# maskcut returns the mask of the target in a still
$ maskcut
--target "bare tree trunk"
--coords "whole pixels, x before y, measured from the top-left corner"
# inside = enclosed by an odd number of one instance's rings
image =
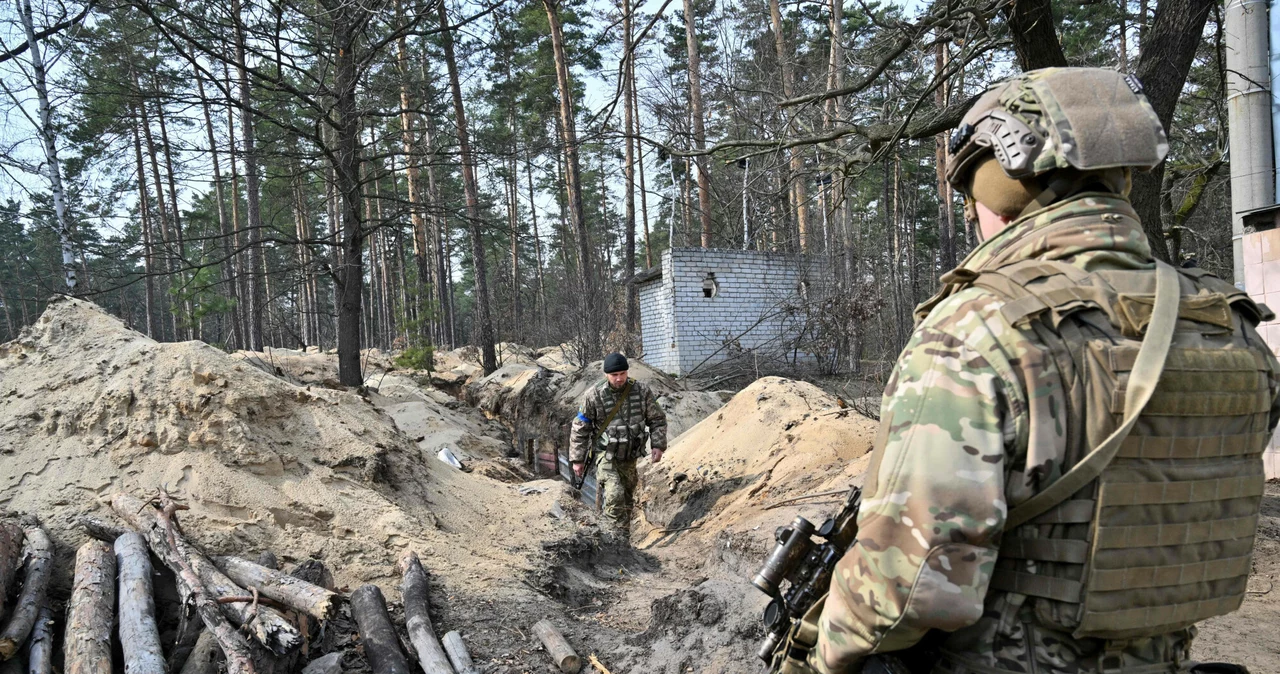
[[[157,154],[145,100],[139,100],[138,105],[140,120],[155,191],[157,212],[159,216],[160,231],[159,231],[163,254],[162,269],[165,274],[170,296],[169,302],[161,301],[162,306],[167,305],[171,331],[168,336],[178,340],[178,313],[172,305],[172,298],[175,282],[173,253],[169,245],[171,239],[169,223],[169,214],[165,198],[163,184],[160,174]],[[139,96],[143,95],[136,71],[133,75],[135,89]]]
[[[236,282],[235,259],[236,253],[231,229],[227,221],[224,191],[212,118],[209,102],[206,96],[201,75],[198,68],[193,68],[193,75],[196,81],[203,111],[212,164],[219,228],[225,260],[220,266],[231,304],[230,312],[232,325],[233,342],[237,348],[245,348],[245,343],[241,332],[240,309],[240,300]]]
[[[430,278],[431,274],[428,258],[428,238],[427,227],[423,212],[424,201],[421,194],[420,176],[417,162],[419,154],[416,150],[414,138],[414,122],[416,118],[412,110],[409,92],[409,69],[406,37],[402,35],[397,42],[397,64],[401,80],[400,100],[401,108],[400,116],[411,223],[413,227],[413,252],[418,278],[415,295],[418,299],[416,310],[423,311],[429,306],[431,294]],[[426,321],[419,319],[418,328],[419,338],[425,341],[431,341],[430,328]],[[397,0],[396,5],[397,16],[401,11],[401,2]]]
[[[795,148],[787,149],[791,174],[789,190],[789,196],[796,220],[800,251],[805,254],[809,251],[808,230],[807,196],[804,179],[804,160],[802,154]],[[786,43],[780,8],[778,0],[769,0],[770,15],[775,39],[775,49],[781,70],[784,95],[787,99],[794,98],[794,75],[791,55]]]
[[[73,293],[78,283],[71,240],[72,235],[71,224],[67,216],[65,196],[62,183],[61,168],[57,153],[54,128],[51,122],[51,108],[48,95],[45,66],[41,47],[36,37],[33,22],[32,9],[29,0],[23,0],[20,4],[20,14],[26,37],[32,69],[32,77],[38,100],[39,127],[37,131],[40,138],[48,172],[62,256],[62,270],[67,291]]]
[[[637,137],[635,141],[639,178],[639,189],[641,205],[641,218],[643,225],[646,261],[646,269],[654,265],[650,235],[650,226],[647,205],[647,192],[645,176],[644,152],[639,140],[641,133],[641,117],[639,113],[639,102],[635,74],[634,63],[630,62],[628,66],[628,80],[634,127]]]
[[[427,674],[453,674],[453,669],[447,655],[438,639],[430,620],[427,575],[416,554],[411,552],[400,559],[399,567],[403,576],[402,593],[405,612],[406,626],[410,639],[416,651],[423,670]]]
[[[260,349],[261,345],[254,347],[252,316],[254,299],[252,284],[253,273],[247,250],[243,250],[245,240],[242,236],[240,205],[240,178],[236,156],[237,152],[235,114],[235,100],[229,97],[227,101],[227,122],[228,156],[231,172],[231,221],[233,236],[233,246],[236,251],[236,274],[237,294],[241,301],[239,314],[242,322],[240,331],[244,340],[240,347],[249,350]],[[232,82],[229,71],[224,64],[224,76],[226,80],[228,93],[232,88]]]
[[[547,298],[543,267],[544,263],[540,235],[537,218],[537,208],[532,171],[532,158],[526,148],[526,171],[531,218],[536,260],[536,275],[538,286],[537,306],[539,314],[539,338],[545,338],[546,334],[547,306]]]
[[[110,545],[98,540],[90,540],[79,549],[76,555],[74,585],[69,603],[64,648],[64,674],[112,674],[111,636],[115,603],[115,583],[116,561]]]
[[[684,21],[685,25],[692,126],[695,148],[701,153],[706,147],[706,137],[702,101],[699,42],[695,24],[693,0],[684,0]],[[701,225],[701,246],[709,249],[712,244],[712,211],[709,178],[706,155],[700,154],[695,158],[698,171],[699,206]]]
[[[574,105],[559,13],[559,0],[542,0],[549,22],[560,98],[559,115],[561,138],[566,166],[565,181],[568,198],[568,216],[574,230],[580,262],[579,286],[581,299],[582,343],[585,359],[590,361],[599,350],[599,313],[596,286],[593,282],[589,236],[584,211]]]
[[[262,265],[261,256],[262,221],[260,206],[260,187],[252,110],[252,99],[246,63],[246,47],[240,0],[231,0],[231,11],[235,29],[235,54],[240,96],[242,145],[244,150],[249,258],[250,308],[249,313],[252,350],[261,351],[264,343],[263,318],[265,307],[265,297],[263,284],[257,276]]]
[[[630,280],[635,274],[635,233],[636,228],[635,197],[635,119],[633,115],[634,104],[632,83],[634,66],[632,51],[632,32],[633,6],[631,0],[622,0],[624,52],[626,56],[622,75],[624,92],[625,178],[625,249],[624,275],[627,280],[625,288],[626,296],[625,308],[627,341],[629,346],[638,327],[637,292]]]
[[[954,216],[951,204],[951,189],[946,177],[947,165],[949,158],[947,134],[939,134],[935,140],[935,161],[937,192],[939,205],[938,211],[939,244],[941,251],[941,266],[944,271],[953,269],[957,262],[954,225]],[[948,57],[946,42],[939,42],[935,48],[935,76],[940,77],[947,65]],[[947,83],[943,81],[935,92],[935,102],[939,109],[945,109],[949,95]]]
[[[169,193],[169,202],[172,208],[172,219],[178,259],[178,284],[182,290],[183,304],[185,315],[185,328],[182,332],[187,340],[194,339],[194,308],[189,291],[184,288],[186,275],[181,268],[187,266],[184,235],[182,229],[181,216],[177,198],[175,174],[170,143],[168,138],[163,99],[157,99],[157,118],[161,133],[161,142],[165,158],[166,171]],[[160,90],[158,81],[153,74],[153,81],[158,91]]]
[[[128,532],[117,539],[114,544],[116,566],[119,571],[118,611],[120,639],[123,651],[126,674],[165,674],[166,666],[156,622],[152,583],[152,569],[146,543],[137,532]]]
[[[144,249],[144,285],[146,318],[145,322],[146,336],[158,339],[154,329],[155,300],[154,295],[154,266],[153,261],[154,249],[151,229],[149,199],[145,175],[145,167],[141,147],[141,140],[137,125],[144,122],[135,102],[131,107],[136,123],[132,125],[132,129],[137,168],[139,208]]]
[[[337,122],[337,143],[334,166],[341,209],[341,234],[342,268],[339,278],[338,353],[340,382],[347,386],[359,386],[364,382],[360,360],[363,289],[363,250],[366,233],[360,214],[362,199],[360,180],[361,151],[360,144],[361,118],[356,106],[357,67],[353,50],[357,39],[352,21],[355,17],[331,7],[338,18],[334,23],[332,41],[334,52],[334,91]]]
[[[482,353],[482,368],[487,375],[497,369],[487,276],[487,265],[482,235],[483,231],[479,210],[478,189],[467,121],[453,45],[453,39],[445,4],[441,2],[438,8],[444,51],[452,92],[462,168],[468,225],[471,235],[471,247],[474,278],[478,334]]]
[[[1141,55],[1134,71],[1165,130],[1171,128],[1173,115],[1201,39],[1201,35],[1209,14],[1215,3],[1210,0],[1161,0],[1158,4],[1154,22],[1141,40]],[[1150,171],[1134,171],[1130,199],[1141,220],[1155,257],[1167,261],[1171,260],[1166,240],[1160,198],[1166,164],[1162,162]]]

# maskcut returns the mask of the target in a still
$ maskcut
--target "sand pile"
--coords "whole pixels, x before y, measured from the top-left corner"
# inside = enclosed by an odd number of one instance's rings
[[[737,394],[725,406],[679,437],[671,446],[663,462],[647,471],[642,506],[649,525],[660,528],[699,527],[680,536],[686,539],[722,535],[722,531],[759,532],[756,543],[767,542],[774,528],[801,511],[816,516],[833,508],[829,501],[764,511],[769,503],[798,495],[835,489],[860,482],[876,431],[876,423],[840,406],[835,397],[808,383],[766,376]],[[647,529],[642,527],[634,533],[642,537]]]
[[[268,347],[262,351],[235,351],[230,357],[252,365],[263,371],[299,385],[317,385],[337,389],[344,388],[338,380],[338,362],[336,351],[321,352],[318,347],[308,347],[305,351],[301,350]],[[377,349],[366,349],[361,352],[361,363],[366,377],[372,377],[398,369],[389,355]]]
[[[520,495],[513,486],[448,467],[396,429],[388,415],[355,393],[292,384],[199,342],[160,344],[131,330],[89,302],[60,298],[18,339],[0,347],[0,507],[40,516],[66,555],[83,539],[73,522],[80,513],[109,514],[97,499],[120,490],[142,495],[164,485],[191,504],[182,521],[189,536],[216,554],[248,554],[270,549],[286,561],[314,556],[328,563],[340,585],[395,581],[394,560],[412,546],[446,589],[468,591],[471,578],[508,576],[529,571],[546,543],[574,534],[574,522],[546,515],[559,500],[570,501],[560,484],[547,483],[545,491]],[[411,393],[412,381],[388,387],[387,393],[447,416],[447,402]],[[426,427],[416,431],[441,443],[443,429]],[[465,451],[481,451],[453,438]]]

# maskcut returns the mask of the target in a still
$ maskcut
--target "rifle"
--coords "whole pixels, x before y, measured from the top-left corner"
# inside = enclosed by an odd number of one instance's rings
[[[790,636],[796,633],[804,617],[817,602],[826,596],[837,563],[857,539],[857,518],[862,499],[861,488],[851,487],[842,509],[818,528],[802,516],[797,516],[790,525],[778,527],[775,532],[776,546],[751,583],[774,599],[766,606],[763,617],[767,634],[756,655],[770,666],[770,673],[778,673],[788,658],[803,661],[806,653],[792,652]],[[936,657],[927,643],[920,648],[914,648],[907,652],[891,654],[877,654],[869,657],[863,667],[864,674],[906,674],[930,670]]]
[[[585,482],[587,476],[594,467],[598,460],[598,440],[616,416],[622,405],[629,395],[634,380],[629,379],[620,393],[613,407],[602,423],[593,434],[589,445],[587,459],[581,476],[574,475],[571,482],[574,489],[580,491]]]

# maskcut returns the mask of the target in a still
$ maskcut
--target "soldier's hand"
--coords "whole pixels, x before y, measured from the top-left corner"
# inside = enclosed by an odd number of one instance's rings
[[[651,460],[653,464],[659,463],[664,453],[663,450],[655,449],[651,451]]]
[[[581,462],[576,462],[572,464],[574,474],[578,477],[582,477],[585,471],[585,464]]]

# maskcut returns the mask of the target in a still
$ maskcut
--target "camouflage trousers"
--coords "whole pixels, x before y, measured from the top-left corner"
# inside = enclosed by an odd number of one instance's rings
[[[606,456],[601,458],[596,468],[596,480],[602,496],[602,512],[608,525],[618,534],[624,538],[628,535],[634,501],[633,497],[638,484],[638,473],[635,460],[617,460]]]

